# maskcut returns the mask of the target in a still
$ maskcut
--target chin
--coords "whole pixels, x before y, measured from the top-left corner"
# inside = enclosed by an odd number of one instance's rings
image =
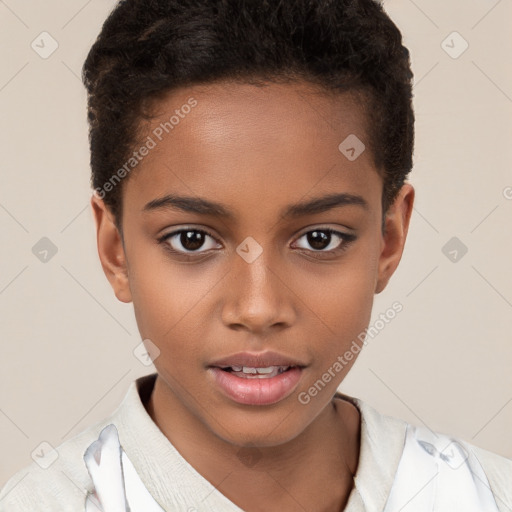
[[[308,418],[303,416],[307,409],[303,406],[296,404],[303,410],[294,411],[289,408],[268,406],[264,408],[258,407],[251,410],[244,409],[233,411],[224,410],[220,407],[215,409],[221,413],[217,420],[210,427],[215,434],[228,443],[242,447],[257,447],[262,448],[280,446],[293,440],[305,430],[314,418]]]

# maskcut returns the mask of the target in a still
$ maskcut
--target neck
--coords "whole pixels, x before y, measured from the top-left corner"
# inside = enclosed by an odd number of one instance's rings
[[[150,417],[178,451],[196,470],[223,494],[242,509],[251,512],[260,512],[277,509],[283,512],[302,510],[321,512],[337,512],[343,509],[353,487],[353,477],[357,470],[360,441],[360,413],[354,405],[340,398],[334,398],[312,423],[297,437],[279,446],[247,448],[231,444],[220,438],[194,417],[189,417],[176,409],[176,398],[158,376],[151,397],[145,406]]]

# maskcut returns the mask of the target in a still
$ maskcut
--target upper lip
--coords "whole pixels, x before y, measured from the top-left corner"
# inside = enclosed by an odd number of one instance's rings
[[[254,368],[264,368],[274,366],[297,366],[302,367],[306,366],[305,364],[292,357],[272,351],[267,351],[263,352],[241,352],[216,360],[208,365],[210,367],[221,367],[242,366]]]

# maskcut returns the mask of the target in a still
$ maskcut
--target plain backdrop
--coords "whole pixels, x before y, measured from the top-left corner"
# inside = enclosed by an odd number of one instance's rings
[[[510,66],[512,2],[504,0],[388,0],[383,4],[403,33],[405,44],[410,49],[415,80],[416,147],[411,181],[418,193],[402,262],[386,290],[375,298],[372,323],[397,300],[404,309],[370,340],[340,390],[367,401],[381,412],[461,438],[512,459],[512,238],[512,71]],[[105,18],[115,4],[112,0],[33,1],[5,0],[0,2],[0,76],[1,140],[0,221],[1,245],[0,278],[0,486],[16,471],[28,465],[43,441],[55,447],[111,413],[123,398],[132,380],[155,369],[144,364],[132,353],[141,342],[131,306],[117,301],[102,271],[97,255],[94,226],[89,204],[89,160],[84,89],[80,80],[81,65]]]

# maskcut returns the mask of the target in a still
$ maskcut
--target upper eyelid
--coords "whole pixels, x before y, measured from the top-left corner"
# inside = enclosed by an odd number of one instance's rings
[[[328,231],[339,235],[346,236],[350,236],[350,233],[346,233],[342,231],[339,229],[328,226],[316,226],[312,227],[309,227],[304,229],[304,231],[300,231],[297,237],[300,237],[311,232],[316,231]]]
[[[194,227],[185,227],[177,229],[176,229],[165,234],[160,237],[164,239],[171,238],[183,232],[191,231],[195,231],[203,233],[209,236],[217,241],[217,237],[214,235],[208,230],[204,228]]]

